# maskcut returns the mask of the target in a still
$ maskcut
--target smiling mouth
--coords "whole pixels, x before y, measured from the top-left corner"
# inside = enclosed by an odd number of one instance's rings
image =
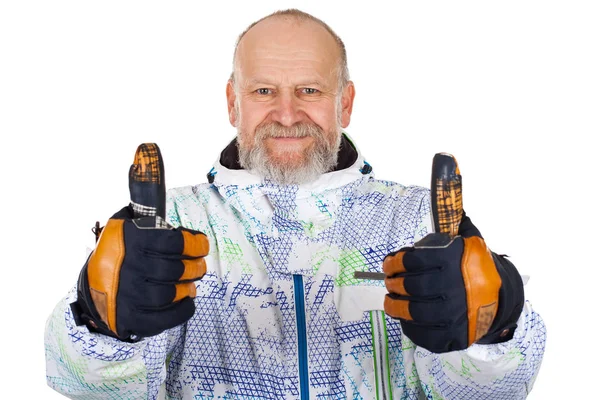
[[[304,149],[312,143],[310,140],[312,138],[309,136],[295,137],[286,137],[283,136],[279,137],[269,137],[266,143],[268,147],[277,151],[293,151],[295,152]]]

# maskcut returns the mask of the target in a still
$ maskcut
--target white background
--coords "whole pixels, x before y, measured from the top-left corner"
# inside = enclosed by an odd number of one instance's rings
[[[105,219],[128,202],[127,172],[138,143],[158,142],[165,158],[168,188],[202,182],[221,149],[236,135],[227,118],[225,92],[235,40],[248,24],[280,8],[297,7],[327,21],[346,43],[351,74],[357,93],[350,133],[380,178],[428,186],[432,154],[442,151],[453,153],[459,161],[464,183],[464,206],[494,251],[509,254],[522,273],[532,275],[525,294],[547,323],[548,337],[544,362],[530,399],[582,399],[597,396],[598,346],[598,181],[596,139],[600,132],[600,15],[597,3],[589,1],[403,2],[393,5],[370,0],[355,6],[343,1],[200,2],[112,1],[56,1],[5,1],[0,7],[0,158],[2,216],[0,247],[1,295],[2,398],[63,398],[46,387],[43,336],[45,322],[57,302],[75,282],[85,257],[85,246],[93,246],[92,224]]]

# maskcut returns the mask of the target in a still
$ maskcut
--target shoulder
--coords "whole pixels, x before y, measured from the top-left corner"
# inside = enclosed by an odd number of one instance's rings
[[[206,209],[211,197],[211,192],[216,192],[212,184],[201,184],[177,187],[169,189],[166,194],[167,212],[167,222],[174,226],[183,226],[191,229],[202,230],[206,229],[204,222],[208,220],[207,211]]]
[[[411,200],[419,202],[424,201],[429,202],[430,190],[427,188],[415,185],[405,185],[393,181],[383,180],[371,178],[372,179],[367,180],[363,186],[362,190],[369,193],[379,193],[379,194],[392,199],[398,199]]]
[[[180,203],[184,203],[192,199],[202,198],[211,193],[215,191],[214,185],[207,183],[192,185],[177,187],[172,188],[168,190],[166,194],[167,202],[171,202],[176,204]]]

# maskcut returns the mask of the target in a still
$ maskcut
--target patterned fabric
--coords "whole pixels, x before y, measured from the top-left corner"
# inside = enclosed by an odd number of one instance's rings
[[[156,214],[156,208],[154,207],[146,206],[142,204],[134,203],[136,202],[131,201],[130,204],[131,207],[135,216],[137,217],[148,216],[155,216]]]
[[[136,218],[153,217],[151,226],[155,228],[166,229],[172,228],[167,221],[160,216],[156,216],[157,209],[154,207],[145,206],[131,201],[130,205]],[[147,224],[145,226],[147,227],[149,221],[145,220],[143,221]],[[133,223],[136,223],[135,219]]]
[[[160,152],[157,145],[153,143],[144,143],[139,146],[135,154],[133,164],[130,173],[132,179],[138,182],[156,183],[161,184],[161,169]]]
[[[49,386],[73,399],[306,399],[523,399],[531,389],[544,353],[545,331],[543,322],[527,302],[513,340],[498,345],[473,345],[468,350],[438,355],[416,346],[402,334],[400,323],[383,314],[384,281],[354,278],[355,271],[380,272],[383,258],[390,252],[410,245],[432,230],[428,190],[375,179],[371,173],[362,174],[363,159],[360,155],[353,167],[323,175],[314,185],[279,186],[240,170],[229,170],[216,163],[214,182],[169,190],[167,223],[202,231],[208,236],[212,252],[206,257],[207,273],[197,284],[196,313],[187,324],[132,345],[94,334],[74,325],[68,305],[76,294],[72,291],[49,318],[46,333],[47,378]],[[306,352],[299,354],[298,337],[306,337]],[[301,393],[301,376],[308,376],[308,393]],[[295,290],[294,275],[303,282],[303,294]],[[304,318],[297,318],[299,300],[304,307]]]
[[[434,216],[434,229],[439,232],[449,234],[452,238],[458,234],[459,226],[463,216],[462,187],[462,180],[456,159],[449,154],[441,153],[434,156],[433,169],[434,176],[432,184],[435,185],[434,192],[436,200],[433,208]]]

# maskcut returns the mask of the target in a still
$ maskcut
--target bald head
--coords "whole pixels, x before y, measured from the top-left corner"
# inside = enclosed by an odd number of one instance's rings
[[[296,9],[289,9],[275,12],[251,24],[238,38],[235,48],[233,62],[233,69],[230,78],[235,83],[239,78],[240,61],[246,57],[253,47],[261,42],[272,42],[277,41],[279,46],[293,47],[303,40],[307,42],[320,40],[327,46],[323,46],[324,56],[335,57],[335,72],[339,91],[349,83],[349,75],[345,45],[339,36],[323,21],[309,14]]]

